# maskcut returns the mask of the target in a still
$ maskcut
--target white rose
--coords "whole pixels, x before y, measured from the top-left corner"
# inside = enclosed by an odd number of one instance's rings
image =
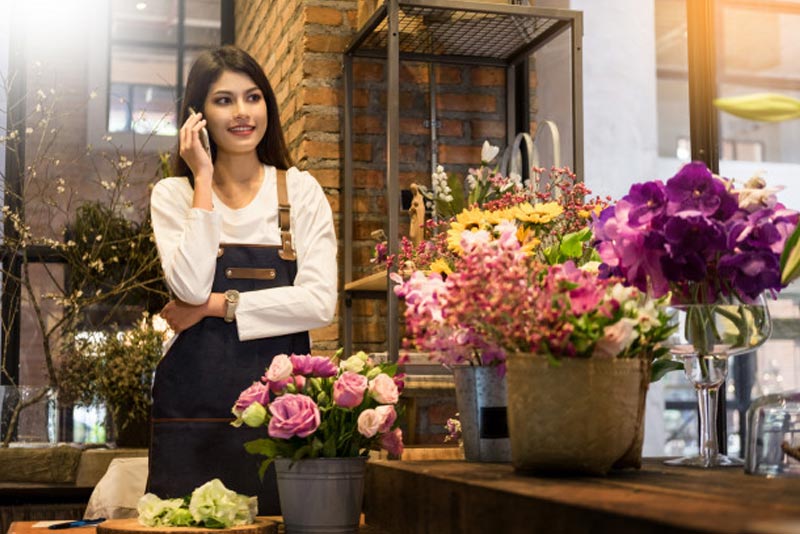
[[[368,438],[375,436],[385,419],[385,415],[383,415],[374,409],[369,409],[362,411],[358,418],[357,423],[359,433]]]
[[[278,382],[287,378],[293,373],[293,365],[288,355],[284,354],[275,356],[266,374],[266,378],[271,382]]]
[[[628,318],[622,318],[620,321],[612,325],[605,327],[603,334],[603,338],[598,341],[593,352],[592,356],[602,358],[614,358],[629,347],[639,334],[634,330],[638,321]]]

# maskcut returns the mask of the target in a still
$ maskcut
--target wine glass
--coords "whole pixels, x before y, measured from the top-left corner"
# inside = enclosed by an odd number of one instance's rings
[[[706,468],[743,465],[743,461],[719,453],[717,434],[717,411],[719,390],[727,375],[729,357],[752,351],[764,343],[771,334],[772,326],[766,300],[763,294],[752,302],[744,302],[733,297],[727,297],[714,303],[673,305],[673,319],[678,327],[676,333],[669,339],[671,356],[684,364],[685,374],[697,392],[700,423],[700,441],[698,454],[665,461],[669,465]]]

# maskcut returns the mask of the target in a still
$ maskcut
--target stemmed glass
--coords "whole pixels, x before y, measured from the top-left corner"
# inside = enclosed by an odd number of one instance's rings
[[[705,468],[743,465],[742,460],[719,454],[717,435],[717,403],[720,387],[727,375],[729,357],[751,351],[763,344],[771,334],[772,326],[766,301],[762,293],[753,303],[746,303],[732,297],[710,304],[673,305],[673,319],[678,327],[676,332],[670,340],[670,351],[673,358],[683,363],[686,376],[694,386],[697,392],[700,423],[700,441],[699,454],[666,461],[668,465],[686,466]]]

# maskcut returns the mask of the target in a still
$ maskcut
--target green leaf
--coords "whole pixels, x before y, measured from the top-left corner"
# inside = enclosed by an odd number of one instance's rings
[[[659,359],[654,362],[651,369],[651,382],[656,382],[669,372],[684,369],[683,363],[668,359]]]
[[[219,529],[226,528],[226,524],[212,517],[207,517],[203,523],[206,528]]]
[[[274,460],[273,458],[269,458],[265,460],[261,463],[261,464],[258,471],[259,480],[263,481],[264,476],[268,468],[272,463]]]
[[[560,251],[562,255],[568,258],[577,258],[581,256],[583,252],[583,244],[591,238],[592,233],[590,228],[586,228],[579,231],[571,233],[565,235],[561,242]]]
[[[278,449],[277,444],[274,440],[266,438],[264,439],[259,439],[247,442],[243,445],[246,451],[251,454],[258,454],[273,458],[273,457],[277,456]]]
[[[800,223],[786,241],[781,257],[781,280],[782,284],[787,285],[794,280],[800,275]]]
[[[451,194],[453,198],[451,204],[454,212],[453,215],[460,213],[464,208],[464,189],[460,178],[454,175],[448,175],[448,184],[451,190]]]

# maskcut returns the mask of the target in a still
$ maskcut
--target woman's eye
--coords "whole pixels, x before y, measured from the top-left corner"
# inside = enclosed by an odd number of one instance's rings
[[[215,100],[215,104],[222,105],[230,103],[230,99],[227,97],[221,97]]]
[[[262,97],[261,96],[260,94],[252,94],[247,98],[252,102],[256,102],[260,101]]]

